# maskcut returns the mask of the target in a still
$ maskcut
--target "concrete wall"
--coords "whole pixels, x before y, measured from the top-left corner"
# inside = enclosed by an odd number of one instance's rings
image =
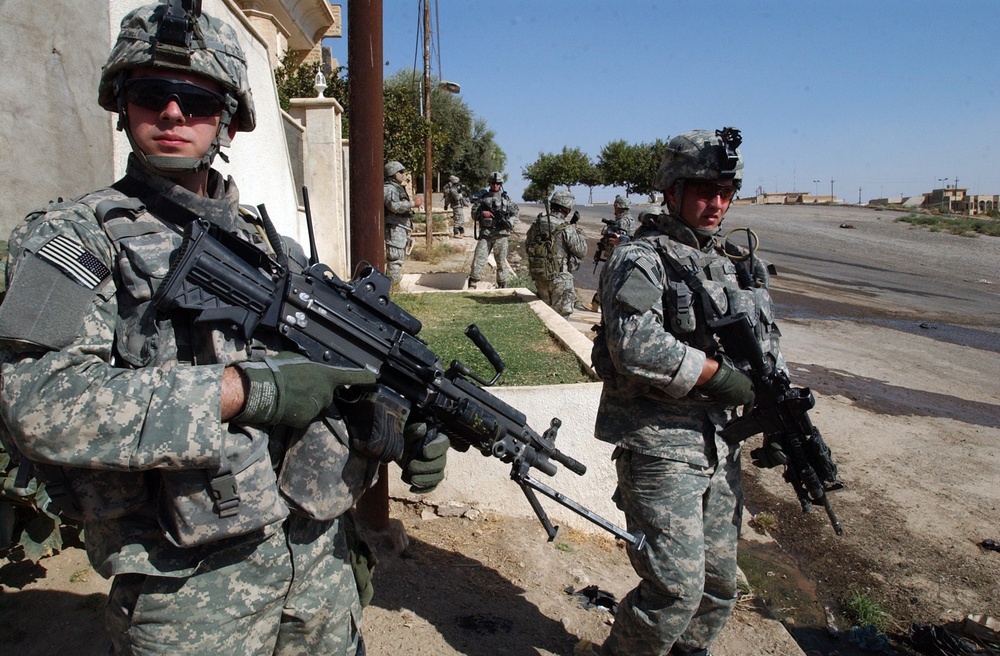
[[[113,125],[96,101],[100,69],[109,52],[110,40],[108,35],[109,13],[107,3],[66,0],[6,0],[0,3],[0,128],[0,139],[4,152],[0,160],[0,234],[3,240],[27,212],[60,196],[71,197],[113,182],[114,171],[110,157]]]
[[[491,393],[525,413],[532,428],[541,435],[555,416],[563,421],[555,443],[561,451],[586,465],[587,473],[580,477],[558,464],[557,476],[549,477],[535,470],[533,477],[580,503],[592,511],[624,528],[624,517],[611,500],[618,481],[611,458],[612,446],[593,437],[597,409],[602,387],[602,383],[583,383],[571,385],[491,388]],[[475,450],[463,453],[450,451],[445,481],[429,495],[413,495],[401,481],[399,467],[390,466],[389,492],[393,497],[419,499],[438,504],[463,504],[509,516],[522,517],[531,522],[538,522],[519,486],[509,479],[511,467],[492,457],[485,457]],[[568,526],[594,533],[610,535],[578,514],[539,494],[542,505],[556,526]],[[539,523],[539,535],[542,540],[545,535]]]
[[[4,65],[0,71],[0,139],[7,150],[0,162],[0,233],[5,237],[26,212],[59,196],[71,197],[109,184],[122,175],[130,148],[124,134],[115,132],[116,117],[100,108],[96,101],[100,71],[118,31],[122,16],[147,0],[111,0],[103,2],[7,0],[0,3],[0,51]],[[253,205],[265,203],[279,231],[303,240],[308,234],[297,201],[274,81],[265,43],[230,0],[204,0],[203,11],[226,20],[236,29],[246,55],[259,123],[253,133],[238,133],[229,152],[233,165],[216,160],[216,167],[238,180],[242,202]]]

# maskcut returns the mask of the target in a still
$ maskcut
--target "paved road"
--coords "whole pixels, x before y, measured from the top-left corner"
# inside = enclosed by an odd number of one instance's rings
[[[749,227],[761,237],[760,255],[775,264],[779,273],[772,284],[780,316],[826,319],[849,319],[886,326],[1000,353],[1000,237],[964,237],[918,228],[896,221],[901,213],[854,207],[736,205],[728,213],[724,228]],[[590,248],[588,256],[575,278],[583,301],[590,301],[588,291],[596,288],[600,269],[594,275],[592,258],[602,225],[600,219],[613,217],[611,205],[578,206]],[[746,233],[738,233],[733,238],[745,245]],[[649,206],[633,205],[633,216]]]

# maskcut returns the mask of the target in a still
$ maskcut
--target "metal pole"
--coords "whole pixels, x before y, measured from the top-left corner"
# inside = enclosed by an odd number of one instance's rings
[[[383,17],[381,0],[353,0],[348,3],[348,64],[350,79],[349,103],[350,113],[349,129],[351,250],[350,257],[352,271],[362,262],[367,261],[381,271],[385,271],[384,214],[384,187],[376,181],[383,179]],[[388,467],[384,464],[379,467],[379,480],[357,501],[357,518],[376,531],[389,527]]]
[[[431,30],[430,11],[430,0],[422,0],[424,7],[423,17],[424,31],[424,49],[423,60],[424,68],[423,91],[423,99],[426,134],[425,141],[424,192],[426,246],[429,250],[433,247],[432,204],[432,150],[431,127],[431,84],[430,61]]]

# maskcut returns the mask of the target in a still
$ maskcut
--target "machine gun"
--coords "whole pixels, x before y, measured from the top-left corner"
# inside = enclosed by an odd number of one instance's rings
[[[598,265],[602,262],[607,261],[615,247],[622,243],[628,242],[630,238],[627,231],[622,227],[621,222],[617,219],[612,219],[602,218],[601,220],[605,225],[601,233],[601,237],[597,244],[594,256],[594,272],[596,273]]]
[[[354,423],[371,425],[376,417],[402,420],[378,422],[381,430],[362,435],[352,429],[351,445],[369,457],[387,462],[400,459],[404,449],[403,426],[411,416],[448,436],[457,450],[475,449],[511,465],[511,478],[519,485],[552,541],[557,533],[535,495],[536,490],[642,550],[646,536],[638,532],[631,534],[530,476],[532,468],[554,476],[557,462],[581,476],[586,466],[555,448],[555,438],[561,422],[555,418],[541,436],[528,425],[524,414],[482,388],[496,383],[504,368],[503,361],[474,324],[465,331],[497,372],[491,381],[483,380],[457,359],[445,370],[440,359],[417,335],[422,323],[389,299],[390,279],[367,264],[348,282],[343,281],[327,266],[314,261],[303,273],[294,273],[285,266],[280,255],[276,258],[201,219],[187,225],[182,246],[153,300],[161,311],[184,309],[196,312],[198,322],[224,322],[236,326],[245,340],[260,332],[282,335],[310,360],[328,365],[368,369],[378,376],[375,385],[341,388],[338,403],[349,403]],[[272,225],[267,233],[273,245],[278,239]],[[261,205],[266,225],[271,226]]]
[[[744,368],[753,382],[755,394],[754,407],[748,414],[730,421],[720,434],[729,442],[737,442],[762,432],[766,439],[776,442],[788,459],[783,476],[793,488],[805,513],[814,505],[823,505],[836,533],[841,536],[843,530],[826,494],[844,486],[837,478],[837,468],[832,456],[819,431],[810,421],[807,411],[816,405],[810,389],[791,386],[788,376],[770,365],[766,359],[747,316],[741,313],[731,317],[725,317],[710,324],[726,354]]]

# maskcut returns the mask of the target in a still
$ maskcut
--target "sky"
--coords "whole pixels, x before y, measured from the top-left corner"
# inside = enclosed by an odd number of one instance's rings
[[[671,137],[690,130],[736,127],[743,133],[744,180],[742,193],[799,191],[834,196],[849,204],[874,198],[909,196],[956,184],[974,194],[1000,194],[1000,7],[995,0],[728,0],[603,0],[430,0],[432,15],[432,75],[461,85],[460,97],[477,117],[485,120],[506,156],[507,189],[517,201],[526,184],[521,172],[542,153],[559,153],[563,147],[578,147],[596,161],[604,144],[617,140],[637,144]],[[383,0],[383,56],[386,78],[401,69],[424,69],[421,0]],[[348,0],[342,0],[343,38],[324,40],[341,65],[347,65]],[[622,189],[594,188],[593,202],[611,201]],[[579,203],[589,201],[587,187],[573,188]]]

